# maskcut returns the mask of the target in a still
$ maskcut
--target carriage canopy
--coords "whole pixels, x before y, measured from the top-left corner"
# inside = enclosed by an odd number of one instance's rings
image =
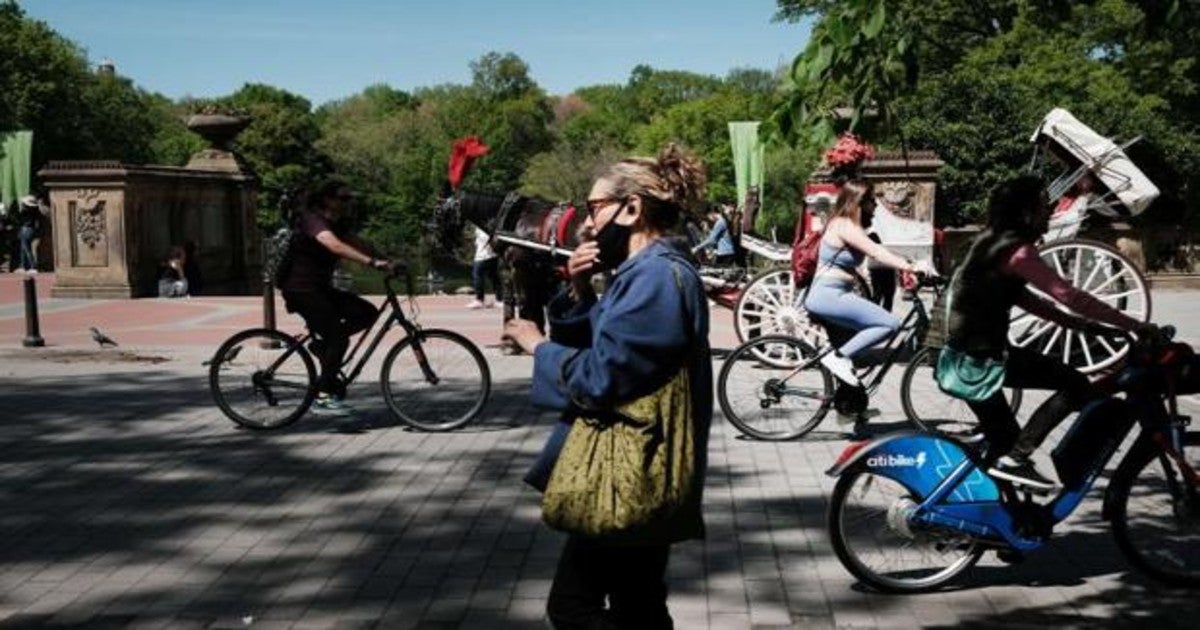
[[[1043,120],[1031,138],[1032,143],[1044,139],[1054,143],[1072,156],[1097,177],[1128,211],[1130,216],[1140,215],[1159,194],[1159,190],[1149,179],[1126,155],[1123,148],[1110,139],[1096,132],[1062,108],[1054,108]]]

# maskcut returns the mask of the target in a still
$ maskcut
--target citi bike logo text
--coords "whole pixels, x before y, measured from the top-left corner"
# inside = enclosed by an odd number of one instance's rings
[[[911,456],[899,454],[887,454],[875,455],[867,458],[866,463],[868,467],[915,467],[919,469],[923,466],[926,461],[926,454],[923,450],[915,456]]]

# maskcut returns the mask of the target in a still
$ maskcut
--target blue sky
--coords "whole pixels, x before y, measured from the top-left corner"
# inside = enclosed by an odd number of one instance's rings
[[[45,21],[56,31],[84,48],[92,62],[112,58],[120,73],[145,88],[171,96],[216,96],[230,93],[248,81],[271,84],[308,97],[316,104],[351,95],[372,84],[383,82],[403,90],[444,83],[466,83],[470,81],[469,62],[492,50],[516,53],[530,65],[532,77],[552,94],[565,94],[577,87],[599,83],[624,83],[635,64],[723,75],[731,68],[748,66],[769,69],[788,63],[807,41],[808,25],[772,23],[775,0],[509,0],[19,0],[28,15]]]

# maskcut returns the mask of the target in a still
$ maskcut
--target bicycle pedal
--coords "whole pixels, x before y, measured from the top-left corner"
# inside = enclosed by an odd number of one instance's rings
[[[1192,419],[1190,415],[1176,414],[1171,417],[1171,421],[1180,425],[1181,426],[1190,426]]]

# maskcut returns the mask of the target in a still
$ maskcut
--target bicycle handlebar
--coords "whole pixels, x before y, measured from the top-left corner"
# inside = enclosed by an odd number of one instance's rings
[[[395,294],[394,282],[402,276],[405,282],[405,294],[411,296],[415,294],[415,289],[414,280],[405,263],[395,260],[389,260],[390,263],[384,276],[384,281],[385,287],[390,293]]]

